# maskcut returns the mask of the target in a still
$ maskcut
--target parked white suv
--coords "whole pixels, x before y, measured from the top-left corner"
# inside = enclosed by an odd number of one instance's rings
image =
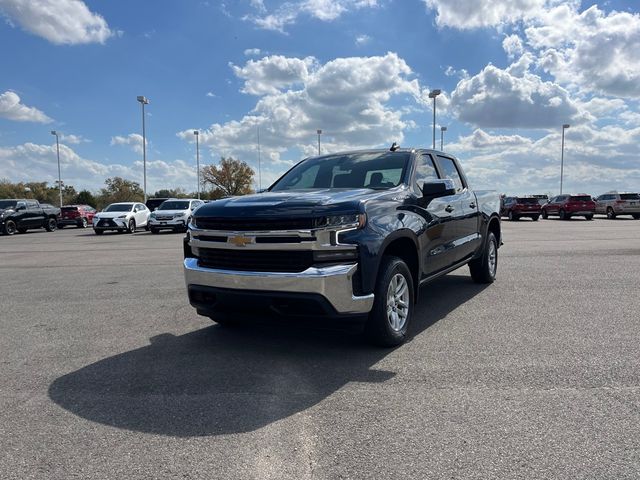
[[[151,213],[149,221],[149,228],[151,232],[155,234],[164,229],[170,229],[177,232],[182,232],[186,231],[193,211],[205,202],[197,199],[169,199],[165,201],[156,209]]]
[[[636,193],[619,192],[613,191],[612,192],[608,192],[596,198],[596,213],[602,214],[606,214],[607,218],[614,219],[619,215],[631,215],[635,219],[640,219],[640,195]]]
[[[102,211],[93,217],[93,229],[97,235],[101,235],[107,230],[115,230],[122,234],[124,232],[135,233],[137,228],[142,228],[147,226],[150,213],[151,213],[143,203],[133,202],[122,202],[118,203],[113,203],[109,205]]]

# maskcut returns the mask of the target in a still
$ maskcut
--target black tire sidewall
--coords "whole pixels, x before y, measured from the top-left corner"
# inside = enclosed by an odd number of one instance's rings
[[[135,219],[134,221],[133,219],[128,222],[128,233],[135,233],[136,229]]]
[[[369,316],[366,327],[366,333],[373,342],[381,346],[390,347],[396,346],[402,344],[406,339],[408,330],[410,327],[413,314],[415,300],[414,281],[409,268],[403,260],[397,257],[391,256],[384,256],[379,269],[378,276],[374,292],[374,304]],[[397,272],[401,274],[405,277],[409,290],[409,311],[407,319],[403,328],[397,332],[392,329],[389,323],[386,312],[387,302],[387,293],[390,281]]]

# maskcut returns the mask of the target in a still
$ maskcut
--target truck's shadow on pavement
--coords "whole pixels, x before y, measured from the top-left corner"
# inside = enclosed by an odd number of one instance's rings
[[[152,338],[150,345],[102,360],[56,379],[49,387],[49,396],[58,405],[87,420],[129,430],[181,437],[216,435],[251,431],[304,410],[320,402],[349,382],[383,382],[393,377],[395,372],[376,370],[375,365],[393,350],[370,347],[359,336],[314,329],[295,329],[270,324],[225,328],[213,325],[178,337],[168,334]],[[421,290],[421,300],[414,313],[412,336],[418,335],[451,311],[483,290],[483,286],[475,284],[467,276],[446,276]]]

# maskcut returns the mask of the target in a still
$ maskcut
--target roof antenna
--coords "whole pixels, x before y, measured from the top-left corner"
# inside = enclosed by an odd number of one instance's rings
[[[400,146],[395,142],[393,142],[389,150],[393,152],[394,152],[400,148]]]

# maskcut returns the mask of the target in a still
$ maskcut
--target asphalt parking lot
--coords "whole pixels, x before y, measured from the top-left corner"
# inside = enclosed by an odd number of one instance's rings
[[[70,228],[52,233],[40,231],[0,239],[0,453],[0,475],[3,479],[132,478],[306,479],[459,478],[640,479],[640,220],[503,221],[505,246],[500,250],[498,280],[490,287],[473,284],[465,267],[422,289],[410,343],[393,350],[374,349],[352,334],[308,328],[293,329],[271,324],[225,329],[196,314],[188,304],[181,272],[181,234],[93,235],[92,231]]]

